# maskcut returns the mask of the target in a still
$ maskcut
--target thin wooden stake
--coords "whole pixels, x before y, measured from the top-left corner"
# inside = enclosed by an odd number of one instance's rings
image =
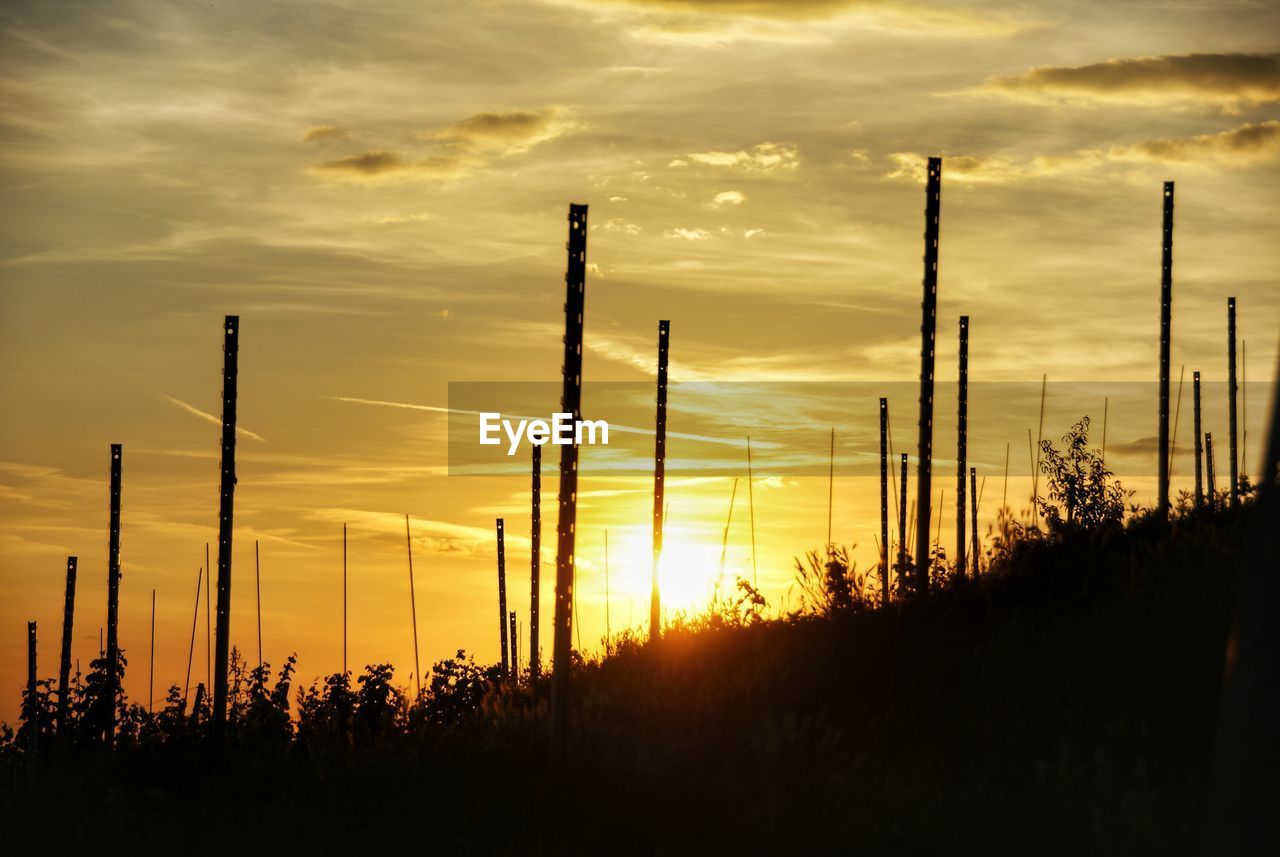
[[[899,521],[898,580],[901,596],[910,584],[907,576],[907,546],[908,542],[907,519],[907,491],[908,457],[907,453],[902,453],[900,462],[901,470],[901,476],[899,498]]]
[[[412,558],[412,544],[410,532],[410,522],[409,515],[405,514],[406,536],[411,603],[411,617],[413,636],[415,672],[415,677],[417,681],[417,691],[419,700],[422,695],[418,639],[416,617],[416,600]]]
[[[970,467],[969,477],[970,481],[970,494],[972,501],[970,506],[971,514],[972,544],[972,574],[975,581],[979,575],[980,547],[978,529],[978,510],[980,499],[977,489],[976,474],[976,468]]]
[[[966,523],[965,517],[967,464],[968,372],[969,333],[969,316],[961,315],[959,321],[957,441],[957,498],[956,519],[957,523],[955,568],[961,577],[966,574],[966,539],[965,535]]]
[[[1176,445],[1178,426],[1180,419],[1180,406],[1185,370],[1185,365],[1181,365],[1180,376],[1177,390],[1176,401],[1169,445],[1169,460],[1167,468],[1168,478],[1172,480],[1174,470],[1173,465],[1176,454]]]
[[[187,700],[189,696],[189,687],[198,622],[200,600],[201,596],[201,585],[203,581],[203,567],[199,567],[198,572],[196,594],[188,662],[186,676],[184,680],[183,709],[185,713]]]
[[[59,687],[56,720],[57,733],[60,738],[65,735],[66,721],[69,708],[70,682],[70,671],[72,648],[75,595],[78,559],[74,556],[68,556],[66,568],[66,584],[64,600],[64,613],[59,668]]]
[[[731,496],[726,523],[723,533],[722,542],[722,553],[720,558],[719,569],[721,578],[723,578],[724,571],[727,552],[727,546],[736,494],[738,479],[735,478],[732,485]]]
[[[604,572],[605,594],[606,630],[606,653],[609,649],[610,645],[608,641],[611,639],[610,594],[609,581],[609,560],[608,537],[608,530],[604,530]]]
[[[835,431],[833,426],[830,435],[829,479],[828,514],[826,540],[827,555],[829,561],[833,552],[832,535],[833,497],[834,475],[834,453]],[[721,564],[723,567],[723,555]]]
[[[1211,433],[1205,433],[1205,440],[1206,474],[1207,479],[1208,497],[1207,496],[1208,508],[1212,511],[1216,509],[1217,501],[1214,460],[1212,438]]]
[[[1104,397],[1104,415],[1102,431],[1102,441],[1100,453],[1102,461],[1105,463],[1105,458],[1107,433],[1108,419],[1109,397]]]

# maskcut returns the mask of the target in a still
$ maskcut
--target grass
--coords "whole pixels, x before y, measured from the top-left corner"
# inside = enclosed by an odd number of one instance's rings
[[[702,622],[673,629],[657,646],[622,645],[611,658],[581,666],[573,685],[573,735],[565,765],[548,768],[545,688],[492,691],[474,718],[390,735],[367,746],[238,746],[216,760],[205,746],[137,751],[110,760],[77,756],[48,762],[35,795],[28,798],[12,762],[0,806],[0,821],[11,844],[31,838],[51,848],[66,836],[66,852],[124,853],[237,851],[333,854],[406,846],[444,852],[513,854],[726,852],[1074,854],[1188,853],[1197,847],[1206,799],[1223,660],[1246,510],[1183,517],[1170,526],[1140,521],[1119,533],[1025,546],[995,574],[889,610],[731,625]]]

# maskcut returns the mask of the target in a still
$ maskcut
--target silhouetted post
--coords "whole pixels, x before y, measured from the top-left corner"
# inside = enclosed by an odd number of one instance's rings
[[[881,397],[879,401],[880,429],[879,459],[880,463],[880,552],[882,595],[882,605],[887,607],[890,602],[889,529],[888,486],[889,481],[888,470],[888,411],[887,398]]]
[[[1203,452],[1201,413],[1201,383],[1200,372],[1193,371],[1193,397],[1194,447],[1195,465],[1194,469],[1195,479],[1194,495],[1195,509],[1200,510],[1204,503],[1202,458]]]
[[[559,479],[555,605],[553,621],[553,671],[551,695],[551,721],[555,751],[561,755],[566,748],[568,723],[568,700],[572,646],[576,534],[576,497],[578,477],[578,447],[575,442],[561,445],[561,459]],[[581,395],[588,207],[584,205],[570,205],[565,313],[566,329],[564,338],[562,412],[570,414],[574,423],[581,419]]]
[[[917,474],[916,582],[915,589],[921,594],[927,592],[929,584],[929,524],[931,517],[931,468],[938,263],[939,249],[940,193],[942,164],[941,158],[928,158],[925,218],[926,222],[925,241],[921,339],[920,405]]]
[[[1164,182],[1161,267],[1160,352],[1159,379],[1158,492],[1158,511],[1163,516],[1167,516],[1169,509],[1169,412],[1172,281],[1172,264],[1174,193],[1174,182]]]
[[[758,586],[758,576],[754,519],[753,473],[750,438],[748,434],[746,439],[747,453],[748,475],[749,512],[753,575],[752,582],[753,586]]]
[[[194,644],[197,632],[200,598],[203,579],[203,566],[198,572],[193,620],[186,677],[184,681],[183,706],[184,712],[189,694],[189,684],[194,652]]]
[[[833,426],[830,435],[829,472],[828,513],[826,540],[827,556],[829,562],[833,555],[832,529],[833,507],[834,475],[834,454],[835,430]]]
[[[899,509],[899,531],[898,576],[900,589],[905,590],[905,581],[903,576],[907,569],[907,495],[908,457],[907,453],[901,453],[901,472],[900,483],[901,487]]]
[[[69,699],[69,681],[71,661],[72,641],[77,565],[77,557],[69,556],[67,560],[64,611],[59,668],[59,681],[58,702],[56,712],[56,729],[60,738],[64,735]]]
[[[231,594],[233,513],[236,478],[235,462],[239,316],[225,317],[224,332],[224,355],[222,409],[220,501],[219,513],[217,599],[215,608],[216,618],[214,692],[212,731],[215,740],[219,739],[226,720],[227,701]]]
[[[610,651],[611,627],[610,603],[608,530],[604,530],[604,573],[605,595],[606,631],[606,654]]]
[[[419,658],[419,650],[416,619],[416,591],[412,561],[412,547],[409,515],[405,514],[406,526],[406,537],[411,603],[411,618],[413,638],[415,665],[415,675],[419,700],[422,694],[421,685],[421,676]]]
[[[967,412],[968,349],[969,341],[969,316],[963,315],[959,318],[958,395],[957,452],[958,469],[957,474],[957,527],[956,542],[957,546],[956,567],[959,574],[963,577],[966,570],[965,506],[966,500]]]
[[[508,616],[506,592],[504,518],[496,518],[497,557],[498,602],[499,618],[500,646],[502,672],[505,679],[511,675],[509,652],[508,627]]]
[[[111,444],[109,506],[108,601],[106,638],[106,681],[104,707],[104,740],[108,750],[113,749],[116,711],[115,704],[120,684],[118,632],[120,573],[121,485],[122,471],[122,444]]]
[[[342,601],[343,627],[342,646],[343,658],[343,675],[348,673],[348,582],[347,555],[347,525],[344,521],[343,528],[343,544],[342,567],[343,572],[342,585],[343,597]]]
[[[972,531],[972,573],[975,580],[979,573],[980,547],[978,531],[978,508],[979,496],[977,491],[976,474],[976,468],[971,467],[969,471],[970,487],[970,500]]]
[[[1230,504],[1233,509],[1239,505],[1239,488],[1237,430],[1238,398],[1236,348],[1236,299],[1229,296],[1227,305],[1228,323],[1228,384],[1229,406],[1230,498]]]
[[[1205,433],[1205,442],[1206,472],[1208,495],[1208,507],[1212,512],[1216,507],[1216,489],[1215,470],[1212,438],[1211,433]]]
[[[531,586],[530,609],[530,640],[529,657],[531,682],[536,681],[540,674],[539,619],[541,531],[541,445],[532,444],[531,501]]]
[[[263,660],[262,627],[261,604],[259,542],[255,539],[255,584],[256,596],[257,630],[258,654],[258,667],[262,668]]]
[[[153,587],[151,603],[150,651],[149,664],[149,681],[148,704],[148,713],[153,712],[154,690],[154,671],[155,649],[155,623],[156,601],[156,591]]]
[[[519,664],[517,646],[517,634],[518,630],[517,621],[517,615],[516,611],[510,611],[509,618],[510,660],[510,672],[511,680],[518,685],[519,679]]]
[[[653,550],[649,640],[657,640],[661,631],[661,602],[659,572],[663,540],[665,481],[665,461],[668,361],[670,326],[669,320],[659,320],[655,433],[655,465],[652,540]]]
[[[207,668],[205,688],[206,696],[213,683],[213,626],[211,608],[213,601],[211,595],[212,591],[211,584],[213,577],[213,566],[210,561],[210,553],[209,542],[205,544],[205,563],[203,567],[208,573],[204,575],[206,618],[206,648]]]
[[[37,657],[37,623],[29,620],[27,624],[28,636],[28,673],[26,707],[26,724],[28,732],[27,765],[29,779],[34,779],[35,760],[38,752],[38,744],[41,707],[38,700]]]

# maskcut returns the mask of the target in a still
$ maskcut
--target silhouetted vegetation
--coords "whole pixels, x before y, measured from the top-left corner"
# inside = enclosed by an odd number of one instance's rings
[[[1166,524],[1144,514],[1115,519],[1120,488],[1080,441],[1085,424],[1072,428],[1061,456],[1046,449],[1048,533],[1021,526],[989,544],[978,580],[941,575],[932,595],[879,608],[877,574],[857,572],[846,548],[810,553],[796,563],[799,610],[767,620],[763,596],[743,579],[705,614],[676,621],[655,645],[626,632],[611,639],[606,659],[576,659],[571,744],[564,768],[549,767],[546,682],[501,682],[498,667],[478,664],[462,651],[434,665],[418,699],[397,686],[391,664],[377,664],[294,688],[294,662],[247,669],[237,652],[231,659],[227,743],[215,754],[209,743],[209,708],[201,686],[190,706],[174,686],[154,713],[118,697],[119,747],[111,758],[101,753],[102,659],[72,683],[72,721],[64,741],[51,730],[55,691],[42,681],[38,691],[41,767],[28,795],[23,730],[0,729],[1,821],[15,843],[76,818],[66,848],[106,854],[156,850],[180,839],[187,854],[226,848],[332,853],[429,841],[443,851],[562,853],[841,849],[877,854],[932,850],[1020,853],[1186,853],[1204,807],[1213,726],[1241,527],[1253,506],[1198,513],[1185,506]],[[555,776],[571,797],[568,817],[547,788]]]

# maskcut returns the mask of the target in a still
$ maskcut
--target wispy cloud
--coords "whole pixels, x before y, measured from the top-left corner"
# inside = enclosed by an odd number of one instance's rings
[[[716,167],[733,168],[754,172],[768,172],[793,169],[799,165],[798,151],[796,147],[785,143],[764,142],[754,146],[749,150],[726,151],[722,150],[714,150],[690,153],[684,156],[672,160],[669,165],[673,167],[685,167],[694,164]]]
[[[221,426],[222,420],[214,415],[201,410],[177,398],[162,394],[161,398],[189,414],[212,424]],[[237,426],[236,430],[239,435],[258,442],[265,442],[265,438],[258,434],[247,429]]]
[[[1240,104],[1258,104],[1280,100],[1280,54],[1230,54],[1198,54],[1108,59],[1104,62],[1080,66],[1043,66],[1020,74],[989,77],[983,86],[984,90],[1014,97],[1036,100],[1060,99],[1125,102],[1199,101],[1232,108]]]

